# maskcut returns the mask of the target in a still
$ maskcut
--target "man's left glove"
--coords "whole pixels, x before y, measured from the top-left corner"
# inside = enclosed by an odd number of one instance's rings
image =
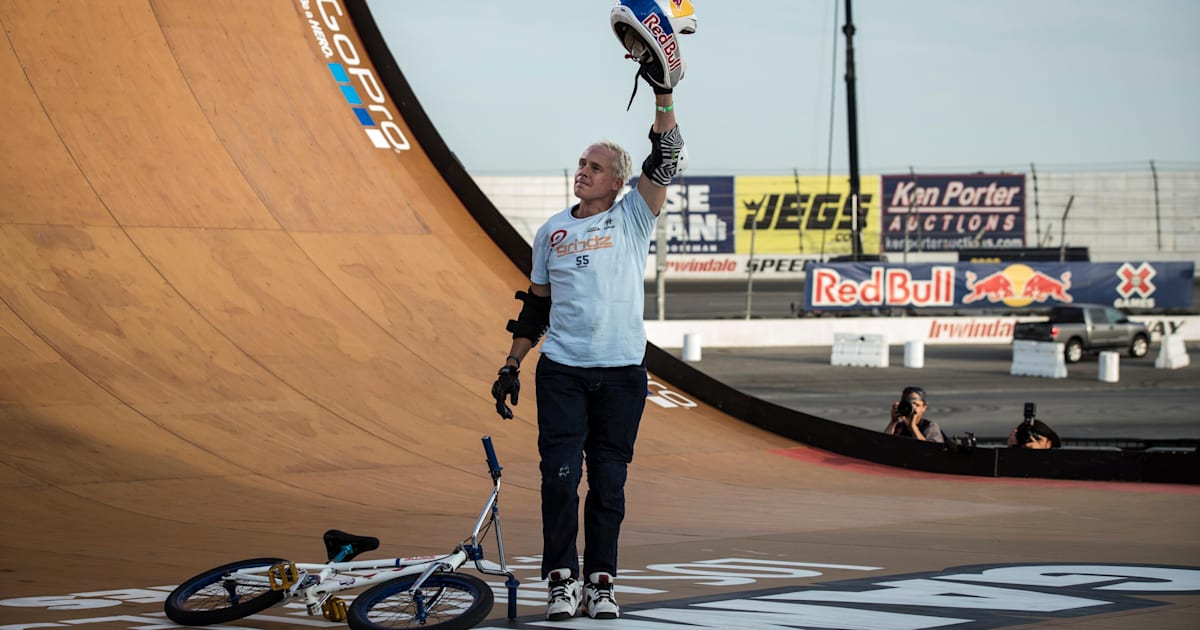
[[[496,412],[504,419],[513,419],[513,412],[505,402],[506,395],[510,398],[513,405],[517,405],[520,387],[518,368],[510,365],[506,365],[499,370],[497,379],[492,387],[492,394],[496,401]]]

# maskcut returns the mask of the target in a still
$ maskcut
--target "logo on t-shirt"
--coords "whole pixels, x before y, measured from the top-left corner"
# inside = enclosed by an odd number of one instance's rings
[[[607,249],[614,247],[613,240],[611,235],[600,236],[600,234],[583,239],[559,245],[554,247],[556,255],[560,257],[594,250]]]
[[[550,240],[550,246],[555,247],[563,241],[567,235],[567,230],[559,229],[552,233]]]

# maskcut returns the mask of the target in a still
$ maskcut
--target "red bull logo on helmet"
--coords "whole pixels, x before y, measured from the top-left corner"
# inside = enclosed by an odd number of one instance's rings
[[[1033,269],[1025,264],[1010,265],[999,271],[982,277],[971,271],[965,271],[965,277],[967,293],[962,298],[963,305],[977,302],[1002,303],[1011,307],[1022,307],[1030,304],[1052,302],[1070,303],[1074,300],[1069,291],[1071,287],[1071,272],[1067,271],[1057,277]]]
[[[671,70],[675,70],[681,66],[682,61],[678,53],[677,43],[674,35],[665,31],[662,25],[662,21],[658,13],[650,13],[647,17],[642,20],[642,24],[647,28],[650,33],[657,41],[666,56],[668,66]]]

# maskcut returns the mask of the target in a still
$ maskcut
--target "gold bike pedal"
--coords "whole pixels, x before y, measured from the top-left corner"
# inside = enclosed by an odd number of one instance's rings
[[[344,600],[333,596],[322,605],[323,616],[327,619],[334,622],[344,622],[347,618],[347,606]]]
[[[294,562],[286,561],[272,565],[268,571],[268,575],[271,591],[283,591],[289,589],[299,581],[299,572]]]

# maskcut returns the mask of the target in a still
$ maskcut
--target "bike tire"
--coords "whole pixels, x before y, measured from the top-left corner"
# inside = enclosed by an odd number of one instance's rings
[[[285,595],[282,591],[271,591],[268,585],[259,583],[250,584],[238,583],[233,585],[235,591],[231,594],[224,582],[225,575],[234,570],[257,568],[265,569],[284,560],[277,558],[258,558],[238,561],[205,571],[187,580],[175,588],[165,600],[164,609],[168,618],[180,625],[193,626],[202,626],[229,622],[255,614],[279,603]]]
[[[494,602],[494,595],[489,585],[479,578],[464,573],[446,572],[433,574],[423,584],[421,591],[430,601],[428,615],[422,624],[415,616],[416,604],[410,591],[418,576],[411,576],[385,582],[368,590],[356,598],[349,610],[347,621],[352,630],[390,630],[398,628],[413,628],[449,630],[465,630],[473,627],[490,615]]]

